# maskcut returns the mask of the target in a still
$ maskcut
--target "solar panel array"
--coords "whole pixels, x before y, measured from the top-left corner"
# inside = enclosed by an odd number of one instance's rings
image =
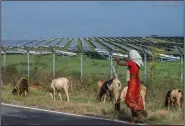
[[[141,38],[141,37],[117,37],[107,37],[99,38],[101,37],[98,37],[94,38],[79,38],[81,39],[65,38],[64,39],[58,38],[47,39],[37,40],[12,40],[2,40],[2,46],[6,48],[20,48],[24,49],[26,47],[31,48],[50,47],[48,46],[62,48],[67,47],[69,51],[73,52],[78,51],[77,44],[78,46],[78,41],[79,39],[82,45],[82,48],[84,52],[88,52],[92,51],[90,47],[91,44],[95,49],[104,50],[107,48],[113,51],[118,48],[125,51],[126,52],[130,50],[131,49],[135,49],[141,52],[142,52],[142,49],[140,48],[141,44],[143,48],[149,52],[151,52],[149,48],[147,48],[152,46],[164,49],[169,48],[171,52],[172,51],[178,51],[175,46],[178,45],[182,48],[185,46],[179,42],[175,43],[176,42],[166,43],[153,41]],[[70,44],[68,48],[68,43],[72,40],[71,44]],[[172,42],[174,39],[173,37]],[[169,39],[171,38],[166,38]]]
[[[78,51],[77,44],[77,39],[73,39],[68,49],[69,51],[73,52]]]
[[[86,40],[85,39],[81,39],[82,47],[85,52],[90,52],[91,50],[91,49],[88,44]]]

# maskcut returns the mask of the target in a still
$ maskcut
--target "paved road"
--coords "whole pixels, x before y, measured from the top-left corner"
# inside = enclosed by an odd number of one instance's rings
[[[117,122],[109,120],[98,119],[92,118],[84,117],[69,115],[58,113],[47,112],[43,111],[30,109],[26,108],[15,107],[13,106],[9,106],[1,104],[1,124],[8,124],[12,125],[12,124],[16,125],[23,124],[21,125],[31,124],[50,125],[92,125],[90,124],[95,125],[128,125],[128,123],[121,122]]]

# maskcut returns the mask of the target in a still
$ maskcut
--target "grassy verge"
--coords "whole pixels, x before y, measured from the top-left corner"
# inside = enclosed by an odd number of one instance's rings
[[[63,101],[58,100],[54,101],[49,96],[48,88],[51,82],[52,78],[52,56],[30,56],[30,72],[31,76],[29,80],[29,85],[32,85],[36,81],[42,84],[42,91],[34,90],[30,88],[28,97],[24,97],[12,96],[11,93],[13,86],[18,79],[23,76],[26,77],[26,71],[27,65],[26,60],[26,56],[22,55],[7,55],[7,64],[8,66],[6,72],[2,72],[2,76],[4,84],[2,86],[2,102],[9,103],[21,105],[32,106],[47,109],[65,112],[81,114],[85,115],[98,116],[109,118],[115,118],[113,109],[113,105],[111,102],[107,102],[106,104],[96,101],[97,91],[96,82],[100,79],[105,79],[107,72],[109,62],[105,60],[99,60],[91,59],[85,56],[84,57],[84,64],[83,68],[84,72],[83,84],[80,83],[80,57],[56,57],[56,77],[63,76],[70,76],[72,80],[73,84],[73,93],[71,90],[69,91],[70,97],[70,101],[71,102],[67,103],[65,94],[62,95]],[[147,64],[147,70],[148,76],[144,86],[149,88],[146,101],[146,110],[148,111],[149,117],[143,120],[143,122],[151,124],[184,124],[184,120],[183,111],[179,112],[174,110],[166,111],[163,106],[165,98],[167,91],[173,88],[179,88],[183,90],[184,85],[179,83],[180,73],[180,62],[163,62],[157,63],[156,76],[156,81],[151,84],[150,75],[150,63]],[[126,105],[122,102],[121,107],[122,110],[119,116],[120,120],[130,120],[130,113],[126,109]],[[126,86],[125,77],[126,67],[118,67],[118,74],[120,77],[122,84],[122,86]],[[143,80],[143,67],[140,74]],[[37,70],[34,68],[37,67]]]

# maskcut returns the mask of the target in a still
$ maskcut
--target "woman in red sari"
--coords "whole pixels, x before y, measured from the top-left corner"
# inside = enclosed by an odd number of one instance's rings
[[[125,101],[126,105],[131,109],[132,115],[132,122],[134,122],[138,120],[143,116],[146,116],[146,111],[145,113],[143,104],[142,100],[142,97],[140,95],[140,86],[139,71],[141,66],[143,65],[142,58],[136,50],[130,50],[129,53],[129,58],[123,58],[127,61],[124,63],[122,63],[120,62],[118,57],[116,57],[117,64],[123,66],[128,66],[128,68],[130,75],[128,82],[128,87],[126,96]],[[135,121],[134,118],[134,117],[137,117]]]

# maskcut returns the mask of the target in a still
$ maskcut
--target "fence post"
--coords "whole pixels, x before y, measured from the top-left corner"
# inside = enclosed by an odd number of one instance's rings
[[[53,77],[55,77],[55,53],[53,51]]]
[[[144,78],[146,81],[147,74],[146,69],[147,71],[147,54],[145,50],[144,50],[142,46],[139,47],[143,50],[144,56]]]
[[[183,64],[184,66],[183,61],[184,54],[183,53],[177,45],[177,48],[180,54],[181,64],[181,84],[184,80],[183,73],[184,75],[183,68]]]
[[[112,54],[110,57],[110,62],[111,68],[110,66],[111,77],[112,79],[112,64],[113,66],[112,59]]]
[[[81,84],[83,81],[83,53],[81,52],[80,51],[80,55],[81,59],[80,57],[81,61]]]
[[[27,71],[28,79],[30,77],[29,68],[29,61],[30,63],[29,56],[29,51],[27,49]]]
[[[81,71],[80,69],[81,73],[81,77],[80,75],[81,83],[82,85],[83,83],[83,50],[80,49],[78,45],[77,44],[77,48],[80,53],[80,67]]]
[[[53,79],[55,76],[55,49],[54,49],[50,46],[49,46],[52,52],[53,56]]]
[[[6,51],[4,51],[4,71],[6,71]]]
[[[4,71],[6,71],[6,52],[7,48],[6,50],[3,46],[2,49],[4,53],[3,57],[4,55]]]

